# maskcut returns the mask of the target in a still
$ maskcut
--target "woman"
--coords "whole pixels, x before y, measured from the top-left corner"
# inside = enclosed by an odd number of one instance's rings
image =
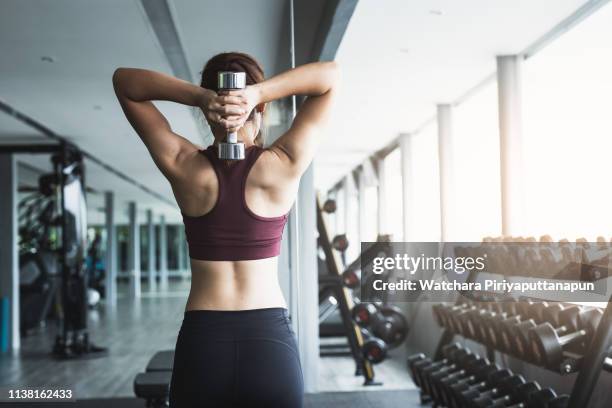
[[[200,87],[160,73],[140,69],[118,68],[113,77],[115,91],[126,116],[145,144],[157,166],[170,183],[184,219],[191,261],[192,284],[176,346],[174,368],[170,390],[171,407],[301,407],[303,394],[302,374],[294,334],[290,328],[285,301],[277,280],[277,262],[282,234],[288,213],[296,196],[300,178],[312,160],[337,92],[338,70],[334,62],[307,64],[265,80],[261,66],[250,56],[242,53],[223,53],[214,57],[204,66]],[[168,122],[153,104],[153,100],[165,100],[201,108],[214,135],[214,143],[204,151],[171,130]],[[288,131],[267,148],[262,147],[260,133],[266,103],[293,95],[307,96]],[[239,140],[245,144],[245,160],[230,162],[217,159],[217,145],[232,130],[237,130]],[[246,72],[247,88],[222,94],[216,92],[217,74],[221,71]]]

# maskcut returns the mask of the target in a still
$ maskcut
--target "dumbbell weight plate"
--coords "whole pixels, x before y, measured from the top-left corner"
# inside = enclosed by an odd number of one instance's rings
[[[377,313],[372,316],[371,330],[374,335],[386,342],[389,348],[394,348],[403,343],[408,333],[408,324],[405,317],[398,307],[386,305],[388,306],[382,306]]]

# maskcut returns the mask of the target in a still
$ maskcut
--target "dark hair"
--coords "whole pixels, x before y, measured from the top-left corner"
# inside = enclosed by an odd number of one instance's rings
[[[246,85],[252,85],[261,82],[265,79],[262,66],[251,56],[245,53],[237,52],[228,52],[215,55],[205,64],[201,77],[200,86],[204,88],[213,90],[217,93],[218,89],[217,76],[219,71],[245,72],[246,76]],[[263,145],[261,129],[254,142],[259,145]],[[248,120],[253,118],[254,113],[252,112]]]

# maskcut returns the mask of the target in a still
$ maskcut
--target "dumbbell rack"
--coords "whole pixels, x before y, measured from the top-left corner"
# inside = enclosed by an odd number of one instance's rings
[[[592,392],[596,385],[599,377],[602,370],[612,372],[612,362],[608,358],[612,353],[612,297],[608,303],[605,309],[590,346],[586,348],[589,351],[579,360],[574,368],[578,373],[572,389],[566,408],[584,408],[588,405]],[[442,358],[442,351],[445,346],[451,343],[455,334],[449,330],[445,328],[438,343],[434,357],[437,360]],[[487,357],[490,361],[494,361],[495,353],[496,350],[486,344],[481,343],[486,347],[487,353]],[[472,271],[468,277],[468,282],[475,281],[477,274]],[[459,306],[461,299],[461,292],[455,304]]]
[[[552,388],[542,388],[536,381],[528,381],[521,375],[513,372],[509,369],[501,367],[463,347],[459,343],[447,345],[443,348],[441,358],[432,360],[421,353],[408,357],[408,369],[414,382],[421,390],[421,404],[432,402],[434,407],[462,408],[467,407],[529,407],[566,408],[569,399],[569,395],[558,395]]]
[[[351,311],[354,305],[348,289],[343,286],[339,286],[336,296],[344,328],[352,356],[356,364],[356,375],[363,375],[365,380],[363,385],[379,385],[374,379],[375,373],[371,362],[364,358],[362,349],[364,342],[359,326],[352,320]],[[339,283],[342,279],[340,261],[332,248],[327,226],[323,216],[322,206],[319,198],[317,195],[316,202],[317,226],[319,234],[320,243],[325,255],[325,262],[330,275],[337,277]]]

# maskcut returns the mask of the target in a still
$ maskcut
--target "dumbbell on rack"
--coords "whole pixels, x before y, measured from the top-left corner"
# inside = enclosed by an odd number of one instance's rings
[[[525,408],[566,408],[569,397],[565,395],[559,396],[550,388],[542,389],[537,382],[528,382],[520,375],[513,374],[511,370],[499,367],[472,353],[458,344],[451,344],[442,349],[443,359],[437,361],[433,361],[421,353],[408,358],[408,367],[415,382],[422,390],[422,402],[433,401],[435,407],[458,408],[500,408],[504,407]]]
[[[388,349],[387,345],[384,341],[373,335],[365,328],[360,328],[363,339],[362,352],[364,358],[374,364],[378,364],[386,359]]]
[[[549,304],[546,302],[535,302],[530,307],[531,315],[526,319],[515,325],[509,325],[504,328],[502,332],[502,336],[508,352],[520,358],[524,359],[529,356],[530,348],[529,331],[541,324],[547,322],[551,322],[559,327],[559,313],[563,310],[563,306],[557,303],[553,304]]]
[[[427,357],[426,358],[424,354],[420,353],[418,355],[412,356],[408,358],[408,366],[412,380],[417,386],[421,387],[420,380],[417,373],[421,368],[434,363],[431,359]],[[464,348],[458,343],[453,343],[443,347],[442,352],[443,358],[440,362],[448,362],[454,352],[458,350],[462,350]]]
[[[542,324],[532,330],[529,334],[529,338],[533,355],[536,362],[548,368],[564,370],[560,366],[563,361],[563,352],[574,347],[579,351],[583,351],[588,345],[588,341],[592,338],[603,315],[601,309],[592,308],[584,309],[577,306],[573,306],[563,311],[560,316],[559,327],[555,327],[548,322]]]
[[[479,357],[466,364],[464,368],[458,372],[454,373],[443,378],[436,384],[434,386],[432,392],[437,400],[441,400],[445,406],[450,406],[451,400],[449,393],[450,386],[463,381],[467,383],[476,381],[477,377],[483,379],[489,374],[499,369],[499,367],[491,363],[485,358]]]

